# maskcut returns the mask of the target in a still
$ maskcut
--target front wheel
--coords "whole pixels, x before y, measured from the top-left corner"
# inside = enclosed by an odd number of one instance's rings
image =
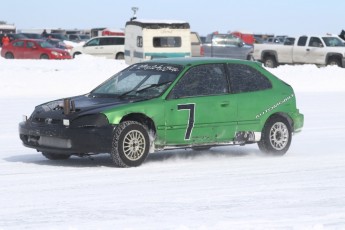
[[[340,60],[336,58],[330,58],[328,62],[328,65],[333,66],[337,66],[342,67]]]
[[[277,155],[283,155],[287,152],[289,148],[291,143],[292,135],[291,128],[287,120],[280,117],[273,117],[267,121],[263,129],[261,139],[258,143],[258,146],[261,151],[267,153]]]
[[[116,55],[116,59],[121,60],[125,59],[124,58],[124,54],[123,53],[119,53]]]
[[[65,160],[69,158],[70,158],[71,155],[63,154],[59,154],[48,152],[42,152],[42,155],[48,159],[51,160]]]
[[[126,121],[119,124],[115,131],[113,138],[111,153],[112,158],[115,165],[119,167],[135,167],[141,165],[147,157],[149,151],[150,143],[148,132],[145,126],[135,121]]]
[[[42,54],[40,57],[40,59],[49,59],[49,56],[46,54]]]

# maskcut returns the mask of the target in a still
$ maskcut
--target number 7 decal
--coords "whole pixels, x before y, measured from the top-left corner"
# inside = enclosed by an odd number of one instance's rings
[[[190,140],[190,139],[194,125],[195,117],[195,103],[190,103],[192,104],[181,104],[177,105],[178,110],[189,110],[189,114],[188,123],[184,139],[186,140]]]

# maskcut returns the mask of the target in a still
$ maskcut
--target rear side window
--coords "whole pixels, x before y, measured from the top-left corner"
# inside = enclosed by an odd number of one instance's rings
[[[298,41],[297,45],[300,46],[305,46],[307,41],[307,37],[305,36],[301,36]]]
[[[18,42],[14,42],[13,45],[15,47],[23,47],[24,45],[24,41],[16,41]]]
[[[232,93],[242,93],[259,91],[268,89],[272,88],[272,85],[270,81],[263,75],[260,72],[253,68],[247,65],[241,64],[228,64],[228,68],[230,75],[230,86]]]
[[[101,38],[100,43],[101,46],[112,45],[124,45],[124,38],[118,37],[103,37],[105,38]]]
[[[153,47],[159,48],[160,47],[181,47],[182,44],[181,37],[154,37],[153,40]]]

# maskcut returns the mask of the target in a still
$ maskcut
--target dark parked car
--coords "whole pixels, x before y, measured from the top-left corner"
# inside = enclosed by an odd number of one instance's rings
[[[41,35],[45,38],[53,38],[58,39],[62,41],[66,40],[70,40],[69,39],[66,35],[59,33],[45,33],[47,34],[43,34]]]
[[[58,39],[49,38],[45,40],[56,48],[64,50],[70,53],[73,47],[64,43],[64,42]]]
[[[18,39],[11,42],[9,45],[2,47],[1,56],[7,59],[71,59],[69,52],[53,47],[51,44],[43,40],[31,39]]]
[[[81,34],[71,34],[69,35],[68,36],[69,40],[75,42],[80,43],[78,42],[87,41],[91,38],[89,35]]]
[[[37,39],[43,39],[42,35],[37,33],[19,33],[22,35],[26,37],[26,38]]]
[[[19,124],[19,134],[24,145],[41,152],[47,158],[52,160],[67,159],[72,155],[82,156],[100,153],[110,153],[115,165],[119,167],[129,167],[138,166],[143,163],[149,153],[166,149],[189,148],[197,150],[206,150],[212,147],[227,145],[241,145],[257,143],[262,152],[277,155],[283,155],[288,151],[292,138],[292,134],[302,130],[304,118],[296,106],[296,98],[292,87],[264,69],[260,63],[233,59],[195,58],[166,58],[133,64],[115,75],[87,94],[52,101],[36,106],[31,116]]]

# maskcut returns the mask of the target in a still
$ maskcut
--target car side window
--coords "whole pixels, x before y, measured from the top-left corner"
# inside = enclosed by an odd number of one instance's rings
[[[268,89],[272,88],[272,85],[270,81],[262,74],[257,70],[247,65],[241,64],[228,64],[228,68],[230,75],[230,84],[231,92],[234,93],[241,93],[259,91]]]
[[[228,93],[228,84],[225,69],[223,64],[206,64],[193,67],[181,78],[172,91],[169,96],[169,98],[180,98],[201,96],[212,95],[219,95]]]
[[[118,37],[116,38],[115,39],[115,45],[124,45],[125,43],[125,38],[123,37]]]
[[[16,41],[18,42],[14,42],[13,45],[15,47],[23,47],[24,45],[24,41]]]
[[[96,38],[92,40],[87,43],[86,46],[98,46],[100,42],[100,39],[98,38]]]
[[[32,42],[28,41],[26,45],[27,48],[32,48],[36,45]]]
[[[323,45],[320,38],[316,37],[311,37],[309,43],[309,47],[323,47]]]
[[[307,38],[309,37],[305,36],[301,36],[298,40],[298,41],[297,45],[300,46],[305,46],[307,41]]]

